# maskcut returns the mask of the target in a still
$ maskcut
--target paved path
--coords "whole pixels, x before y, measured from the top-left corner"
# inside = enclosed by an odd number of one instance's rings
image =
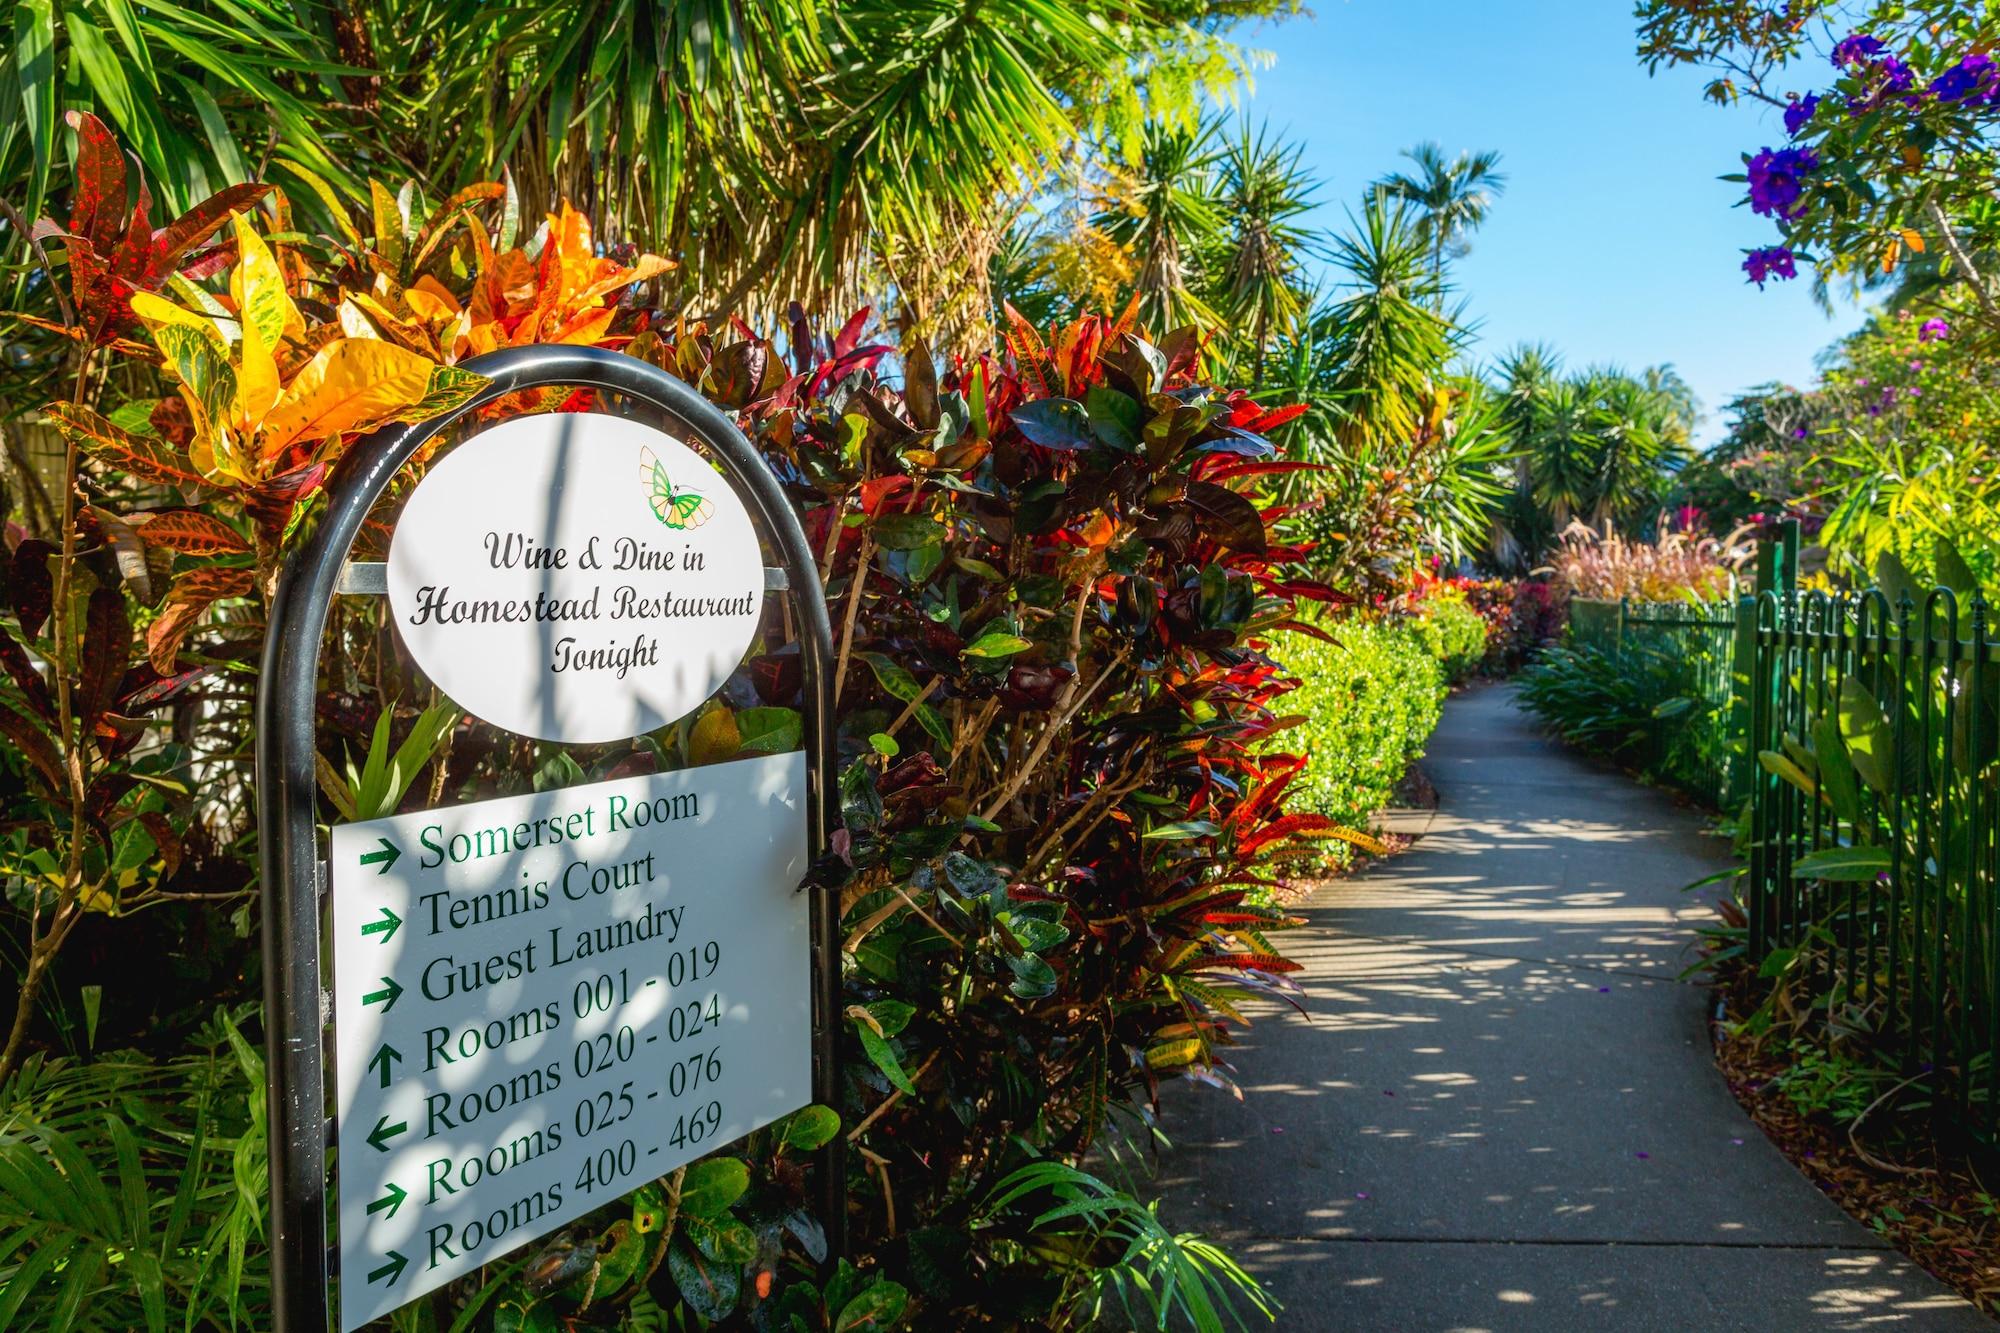
[[[1708,907],[1680,888],[1724,864],[1725,846],[1703,834],[1700,816],[1545,742],[1500,686],[1454,698],[1424,764],[1440,791],[1440,810],[1414,848],[1358,877],[1325,885],[1302,911],[1312,925],[1287,937],[1287,952],[1307,965],[1310,1021],[1270,1014],[1249,1033],[1241,1063],[1247,1101],[1176,1087],[1167,1107],[1166,1220],[1225,1242],[1286,1304],[1281,1330],[1826,1330],[1886,1327],[1994,1332],[1993,1325],[1849,1219],[1792,1169],[1739,1109],[1710,1060],[1705,988],[1678,980]]]

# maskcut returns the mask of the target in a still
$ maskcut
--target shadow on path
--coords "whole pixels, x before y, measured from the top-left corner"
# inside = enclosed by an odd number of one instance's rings
[[[1175,1229],[1199,1229],[1232,1248],[1287,1307],[1277,1326],[1289,1330],[1993,1329],[1993,1325],[1850,1219],[1801,1177],[1743,1114],[1711,1063],[1705,987],[1680,980],[1710,908],[1681,887],[1726,865],[1728,848],[1664,796],[1563,753],[1540,736],[1504,687],[1483,687],[1451,700],[1425,765],[1441,793],[1439,814],[1413,849],[1354,878],[1324,884],[1300,911],[1311,925],[1286,937],[1286,952],[1304,964],[1310,1018],[1259,1005],[1240,1060],[1247,1101],[1177,1086],[1168,1097],[1164,1216]]]

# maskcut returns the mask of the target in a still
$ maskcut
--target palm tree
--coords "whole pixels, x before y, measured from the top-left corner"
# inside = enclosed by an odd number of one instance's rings
[[[1114,172],[1101,209],[1089,223],[1131,253],[1137,268],[1133,285],[1144,323],[1157,332],[1195,324],[1212,329],[1223,321],[1202,297],[1202,269],[1224,243],[1223,200],[1217,168],[1223,154],[1220,117],[1206,116],[1190,121],[1158,117],[1145,122],[1139,166],[1132,174]]]
[[[1337,443],[1357,455],[1385,441],[1408,441],[1416,438],[1435,395],[1439,375],[1464,341],[1465,331],[1443,313],[1445,290],[1436,271],[1426,263],[1427,243],[1421,224],[1405,206],[1374,190],[1366,200],[1360,217],[1334,243],[1333,260],[1352,277],[1348,292],[1334,305],[1339,324],[1326,352],[1335,370],[1326,389],[1343,413]]]
[[[1463,152],[1448,161],[1438,144],[1426,141],[1404,152],[1415,168],[1414,173],[1395,172],[1381,178],[1376,187],[1421,209],[1421,225],[1430,249],[1434,278],[1441,284],[1445,255],[1461,256],[1469,250],[1469,234],[1486,220],[1496,199],[1505,190],[1506,176],[1498,170],[1500,155],[1494,151]]]
[[[1306,309],[1309,293],[1298,283],[1303,259],[1321,251],[1315,234],[1300,223],[1313,206],[1319,182],[1302,164],[1302,146],[1273,138],[1265,126],[1253,133],[1247,121],[1221,159],[1221,203],[1231,231],[1220,266],[1224,287],[1218,303],[1227,311],[1239,337],[1249,338],[1250,381],[1253,389],[1262,385],[1266,350],[1273,333],[1289,334]]]

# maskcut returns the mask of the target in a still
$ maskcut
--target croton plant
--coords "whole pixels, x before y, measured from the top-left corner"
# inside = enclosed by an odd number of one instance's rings
[[[671,1312],[774,1329],[1064,1327],[1125,1292],[1153,1310],[1161,1290],[1115,1278],[1167,1262],[1158,1234],[1109,1221],[1108,1190],[1077,1167],[1108,1133],[1140,1136],[1161,1081],[1184,1078],[1234,1093],[1227,1049],[1245,997],[1295,991],[1272,934],[1294,923],[1270,904],[1271,856],[1294,839],[1345,834],[1284,804],[1304,759],[1282,749],[1287,672],[1265,649],[1304,599],[1340,600],[1334,589],[1286,574],[1303,553],[1276,543],[1259,481],[1286,468],[1264,435],[1287,414],[1203,381],[1200,338],[1189,330],[1150,340],[1126,318],[1087,317],[1044,332],[1014,317],[1003,350],[952,356],[871,339],[869,310],[830,330],[796,307],[778,345],[734,321],[714,328],[645,308],[653,256],[607,257],[566,205],[527,235],[510,185],[470,189],[431,209],[415,189],[373,191],[370,221],[356,227],[330,188],[300,209],[267,187],[238,187],[161,229],[128,203],[123,155],[86,116],[72,221],[39,229],[40,244],[68,255],[77,393],[47,410],[72,447],[60,532],[13,533],[0,726],[13,746],[3,860],[29,956],[48,960],[86,917],[101,948],[139,907],[163,904],[186,919],[227,916],[248,936],[247,694],[278,561],[314,515],[330,462],[364,430],[461,404],[483,381],[458,364],[494,347],[554,339],[622,349],[683,377],[735,415],[794,499],[820,557],[837,643],[842,826],[818,879],[840,901],[850,1075],[838,1106],[812,1108],[428,1299],[436,1327],[668,1327]],[[779,612],[728,687],[693,718],[629,743],[562,750],[455,716],[400,651],[376,604],[341,605],[328,635],[320,735],[329,821],[789,748],[800,734],[800,658]],[[838,1133],[850,1140],[852,1261],[829,1266],[806,1186],[813,1152]],[[211,977],[220,998],[256,994],[255,951],[240,942]],[[581,393],[506,401],[496,413],[588,408]],[[385,541],[405,486],[369,527]],[[27,1032],[44,966],[20,997]]]

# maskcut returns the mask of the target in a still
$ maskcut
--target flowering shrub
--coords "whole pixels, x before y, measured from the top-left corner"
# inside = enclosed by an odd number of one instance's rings
[[[1043,333],[1016,319],[1008,358],[903,347],[898,384],[863,310],[829,335],[795,310],[786,354],[744,328],[657,322],[639,299],[663,261],[600,256],[585,219],[565,206],[523,238],[508,190],[467,190],[434,210],[376,187],[372,230],[305,237],[275,193],[262,220],[228,200],[229,242],[123,299],[147,342],[79,326],[75,396],[51,409],[95,504],[63,507],[52,539],[10,535],[13,577],[0,649],[9,915],[30,959],[8,1064],[19,1062],[55,952],[88,916],[109,962],[63,974],[64,988],[117,975],[104,1031],[133,1033],[156,960],[123,920],[143,905],[211,948],[169,965],[208,968],[201,1005],[255,996],[246,694],[258,660],[271,575],[340,454],[362,430],[459,405],[484,382],[455,363],[490,347],[554,340],[621,348],[680,374],[737,417],[794,496],[819,551],[837,627],[841,830],[819,880],[841,902],[850,1078],[837,1107],[814,1108],[591,1214],[514,1264],[454,1284],[433,1311],[499,1310],[502,1327],[677,1326],[732,1319],[795,1329],[1078,1327],[1129,1301],[1128,1318],[1217,1326],[1232,1291],[1262,1306],[1254,1281],[1074,1165],[1107,1131],[1141,1126],[1162,1079],[1234,1087],[1224,1058],[1244,995],[1295,990],[1271,936],[1294,922],[1250,899],[1269,883],[1262,860],[1333,821],[1285,808],[1306,760],[1270,744],[1291,679],[1269,652],[1302,598],[1338,601],[1332,589],[1280,573],[1303,553],[1276,543],[1245,487],[1277,467],[1259,403],[1202,381],[1191,331],[1149,342],[1127,321],[1087,318]],[[342,604],[327,635],[320,731],[327,822],[789,749],[801,732],[799,655],[775,617],[748,661],[699,715],[625,744],[562,748],[503,732],[439,706],[373,605]],[[803,1207],[808,1156],[839,1132],[857,1149],[847,1195],[858,1263],[824,1270],[824,1237]],[[204,1267],[169,1281],[195,1321],[265,1324],[260,1255],[237,1249],[228,1282]],[[111,1251],[158,1250],[149,1234],[98,1240],[32,1219],[66,1203],[28,1191],[0,1203],[29,1210],[21,1244],[66,1247],[36,1263],[108,1264]],[[109,1267],[96,1317],[141,1324],[147,1273]],[[589,408],[583,391],[513,395],[485,415]],[[81,1116],[35,1140],[65,1166],[86,1159]],[[256,1189],[191,1204],[253,1214],[232,1235],[255,1235]],[[86,133],[85,199],[112,170]],[[125,1154],[115,1135],[94,1139],[115,1174]],[[246,1128],[237,1177],[262,1168]],[[38,1326],[58,1291],[26,1294]],[[368,538],[388,535],[393,495]]]
[[[1554,575],[1570,596],[1597,599],[1654,602],[1727,598],[1734,588],[1737,572],[1754,552],[1741,529],[1721,539],[1709,536],[1692,527],[1662,530],[1653,543],[1629,539],[1608,528],[1603,533],[1577,522],[1563,533],[1561,543],[1549,562]]]
[[[1467,579],[1452,580],[1467,604],[1483,620],[1486,631],[1486,647],[1480,670],[1491,676],[1508,676],[1519,670],[1542,645],[1560,637],[1566,620],[1567,594],[1560,586],[1539,580]]]

